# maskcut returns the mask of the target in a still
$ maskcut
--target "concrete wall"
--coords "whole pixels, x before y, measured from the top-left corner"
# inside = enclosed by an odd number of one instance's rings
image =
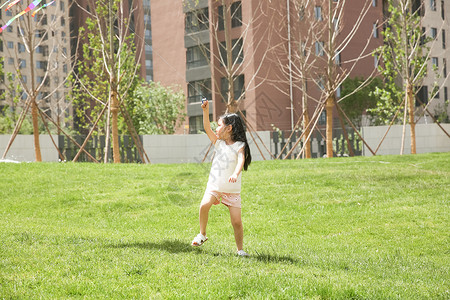
[[[149,158],[152,163],[198,163],[202,161],[208,151],[210,143],[208,137],[204,134],[196,134],[194,135],[149,135],[143,136],[143,142],[144,148]],[[5,159],[22,162],[31,161],[35,161],[34,142],[32,135],[18,135],[16,138]],[[59,161],[58,153],[52,143],[49,135],[41,135],[40,140],[42,160],[48,162],[55,162]],[[263,159],[255,144],[250,136],[248,136],[249,143],[253,160],[256,161]],[[10,139],[10,135],[0,135],[0,157],[2,156]],[[270,132],[257,132],[266,145],[270,150]],[[258,140],[257,141],[266,159],[270,159],[270,156]],[[207,162],[211,161],[213,149],[211,149],[205,161]],[[57,136],[54,136],[55,141],[57,142]]]
[[[416,153],[442,152],[446,152],[450,151],[450,139],[437,124],[418,124],[416,127]],[[400,154],[403,125],[394,125],[391,128],[376,154],[379,155],[391,155]],[[365,140],[372,150],[375,151],[389,126],[372,126],[370,127],[363,127],[362,134]],[[405,137],[404,154],[410,154],[411,152],[410,125],[406,125]],[[372,154],[368,148],[364,146],[363,154],[366,156],[372,156]],[[450,124],[441,124],[441,125],[450,135]]]

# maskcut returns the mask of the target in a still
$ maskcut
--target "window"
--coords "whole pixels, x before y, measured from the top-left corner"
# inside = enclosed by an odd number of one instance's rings
[[[436,0],[429,0],[430,4],[430,8],[432,11],[436,11],[437,10],[436,7]]]
[[[437,37],[437,28],[432,27],[431,30],[431,37],[434,39],[438,38]]]
[[[412,5],[412,9],[413,13],[417,13],[421,15],[422,16],[424,16],[425,12],[425,8],[423,4],[422,6],[422,0],[413,0]]]
[[[201,9],[195,11],[187,12],[185,16],[185,31],[186,33],[190,33],[197,32],[210,29],[209,28],[209,23],[208,14],[209,10],[208,7]]]
[[[441,3],[441,17],[444,21],[445,19],[445,11],[444,4],[444,0],[442,0]]]
[[[242,8],[241,1],[236,1],[238,2],[234,2],[230,5],[231,23],[231,27],[233,28],[238,27],[242,25]],[[218,14],[219,18],[218,23],[218,30],[224,30],[224,7],[219,5],[218,10]]]
[[[304,20],[305,16],[305,8],[303,4],[302,7],[301,5],[298,12],[299,18],[300,21]]]
[[[438,57],[432,57],[432,64],[434,67],[438,67],[439,65],[438,61]]]
[[[378,38],[379,36],[378,28],[378,24],[377,23],[373,23],[373,36],[374,38]]]
[[[379,59],[378,54],[375,54],[374,57],[374,67],[377,68],[378,68],[379,64]]]
[[[318,78],[316,82],[316,83],[320,90],[321,91],[325,90],[325,81],[323,77],[322,76]]]
[[[36,67],[37,69],[41,69],[46,70],[47,68],[47,61],[37,61],[36,63]]]
[[[244,79],[244,75],[239,75],[233,78],[233,84],[234,100],[237,100],[244,94],[245,90]],[[225,103],[228,98],[228,79],[224,77],[222,78],[221,79],[221,92],[223,99]]]
[[[26,51],[25,45],[21,43],[18,43],[18,49],[19,53],[22,53]]]
[[[19,69],[26,68],[26,60],[22,59],[19,59],[18,64],[19,62]]]
[[[14,58],[10,58],[12,57],[8,58],[8,65],[14,65]]]
[[[426,86],[422,86],[419,90],[416,95],[416,106],[420,106],[422,103],[424,104],[428,103],[428,87]]]
[[[241,37],[240,39],[236,39],[232,40],[232,65],[234,64],[238,64],[242,63],[244,57],[243,48],[243,41]],[[225,42],[221,42],[220,44],[220,48],[221,62],[223,62],[223,66],[227,66],[227,59],[226,46]]]
[[[446,78],[447,76],[447,59],[445,58],[443,58],[443,77]]]
[[[10,41],[7,42],[7,46],[9,49],[13,49],[14,47],[14,42]]]
[[[326,112],[327,111],[323,110],[319,117],[318,124],[321,125],[325,125],[326,123]]]
[[[446,49],[446,32],[443,28],[442,33],[442,48],[445,49]]]
[[[322,13],[321,6],[315,6],[314,10],[315,18],[318,21],[322,21]]]
[[[444,87],[444,99],[445,101],[449,100],[448,95],[448,88],[446,87]]]
[[[377,0],[372,0],[372,5],[373,7],[377,7]]]
[[[209,56],[209,44],[207,44],[200,46],[196,46],[188,48],[187,47],[186,58],[187,69],[191,69],[194,68],[208,65],[208,61],[207,57]]]
[[[336,51],[335,58],[335,64],[339,66],[341,66],[341,53],[340,51]]]
[[[324,54],[324,42],[322,42],[316,41],[315,44],[315,54],[318,56],[323,56]]]
[[[200,132],[204,132],[203,123],[203,117],[201,116],[191,116],[193,117],[189,117],[189,133],[192,134],[196,134]],[[214,117],[210,114],[209,117],[210,120]]]
[[[189,82],[188,87],[188,103],[196,103],[201,102],[202,97],[206,97],[207,99],[211,99],[212,97],[211,80],[210,78],[202,80]]]

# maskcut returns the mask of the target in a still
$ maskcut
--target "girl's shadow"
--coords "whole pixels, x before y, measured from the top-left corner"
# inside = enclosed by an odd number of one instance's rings
[[[172,253],[184,253],[197,251],[201,250],[196,247],[192,247],[191,245],[181,241],[177,240],[165,240],[159,243],[149,242],[126,243],[110,245],[111,248],[130,248],[130,247],[153,250],[163,250]]]

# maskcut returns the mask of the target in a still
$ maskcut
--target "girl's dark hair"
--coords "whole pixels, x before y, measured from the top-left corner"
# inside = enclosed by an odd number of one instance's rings
[[[238,114],[233,113],[231,114],[226,114],[220,117],[223,121],[226,126],[231,125],[232,127],[231,137],[233,141],[237,141],[244,142],[244,170],[246,171],[251,162],[252,159],[246,135],[246,132],[244,122]]]

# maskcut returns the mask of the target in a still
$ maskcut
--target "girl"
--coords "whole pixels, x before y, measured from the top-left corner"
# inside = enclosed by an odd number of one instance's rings
[[[209,119],[209,105],[208,101],[204,101],[201,106],[203,110],[203,125],[207,135],[215,147],[215,154],[212,165],[206,190],[200,205],[199,213],[200,225],[200,233],[196,236],[192,242],[192,246],[200,246],[207,241],[206,232],[209,211],[212,205],[216,205],[221,202],[228,207],[233,228],[237,249],[237,254],[241,256],[245,256],[249,255],[243,250],[243,229],[241,217],[241,200],[240,196],[241,184],[241,172],[243,168],[246,171],[251,162],[251,156],[243,122],[237,114],[228,114],[219,118],[216,134],[211,130]]]

